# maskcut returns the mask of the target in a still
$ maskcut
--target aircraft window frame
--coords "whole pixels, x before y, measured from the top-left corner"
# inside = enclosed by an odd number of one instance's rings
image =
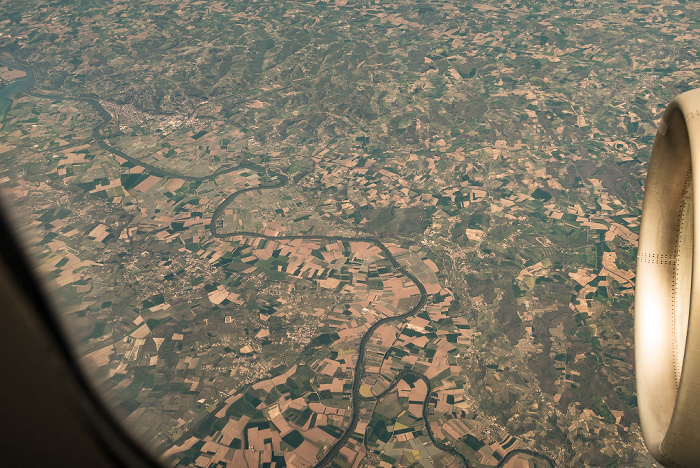
[[[4,289],[10,297],[5,296],[3,316],[11,316],[25,326],[35,341],[34,345],[48,355],[45,368],[50,368],[43,377],[50,380],[54,390],[58,386],[58,394],[43,392],[52,404],[65,405],[87,435],[82,437],[76,433],[76,444],[93,444],[89,448],[99,453],[115,467],[156,468],[164,466],[117,419],[87,378],[59,320],[40,282],[34,273],[22,242],[14,232],[12,220],[0,199],[0,283],[0,290]],[[14,429],[22,447],[11,447],[10,453],[21,451],[26,441],[27,446],[36,444],[28,427],[36,420],[24,421],[12,421],[20,426],[20,430]],[[4,349],[10,355],[6,365],[31,364],[26,356],[14,354],[16,349]],[[24,368],[18,372],[39,372],[46,369]],[[64,427],[53,426],[49,431],[60,432]],[[10,391],[19,392],[30,389],[14,388]],[[50,461],[62,463],[60,456]],[[66,447],[67,452],[78,447]],[[3,396],[9,392],[4,388]],[[22,431],[24,423],[27,430]],[[12,333],[15,329],[6,331]]]

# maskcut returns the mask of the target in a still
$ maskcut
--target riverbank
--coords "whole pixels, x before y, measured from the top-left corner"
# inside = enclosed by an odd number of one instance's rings
[[[14,71],[24,72],[24,77],[21,77],[16,74],[12,75],[18,78],[0,89],[0,121],[4,120],[12,104],[12,100],[11,96],[15,94],[27,92],[35,83],[34,72],[30,69],[19,67],[14,64],[1,59],[0,60],[0,67],[6,67]]]

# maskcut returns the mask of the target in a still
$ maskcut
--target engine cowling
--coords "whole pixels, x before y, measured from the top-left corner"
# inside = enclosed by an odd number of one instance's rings
[[[695,255],[696,244],[694,232],[700,233],[700,203],[694,203],[694,193],[700,193],[700,89],[681,94],[670,103],[663,115],[656,135],[646,182],[639,241],[635,298],[635,352],[638,405],[642,430],[647,448],[655,459],[665,466],[697,466],[700,459],[700,254]]]

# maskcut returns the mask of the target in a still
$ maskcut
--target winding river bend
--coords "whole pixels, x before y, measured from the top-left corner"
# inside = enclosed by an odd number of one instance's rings
[[[385,391],[372,397],[361,397],[360,392],[361,382],[365,375],[365,364],[366,346],[375,331],[384,324],[403,320],[418,313],[426,305],[428,296],[426,289],[419,279],[405,267],[401,266],[390,251],[378,238],[369,236],[356,237],[299,235],[272,236],[250,231],[220,232],[216,224],[226,208],[241,194],[252,191],[278,189],[287,185],[290,181],[284,174],[273,171],[251,162],[242,162],[235,166],[223,167],[206,176],[196,177],[167,170],[141,161],[108,144],[102,134],[102,130],[111,122],[111,116],[95,98],[38,93],[30,90],[35,84],[34,71],[26,67],[19,67],[0,60],[0,64],[24,71],[28,76],[0,89],[0,122],[4,117],[11,104],[10,96],[21,92],[39,98],[59,100],[75,100],[88,103],[98,114],[102,120],[92,131],[92,136],[96,143],[104,150],[142,167],[151,175],[167,178],[178,178],[190,181],[202,181],[214,179],[220,175],[243,168],[252,169],[278,179],[275,183],[238,190],[227,197],[216,207],[208,227],[212,236],[219,239],[225,239],[237,236],[261,238],[269,240],[310,240],[358,242],[367,242],[379,248],[395,269],[415,284],[420,294],[420,301],[405,313],[381,319],[374,323],[361,338],[353,379],[351,394],[352,413],[349,425],[320,461],[316,464],[316,468],[325,467],[337,456],[340,450],[348,441],[356,429],[360,414],[360,402],[364,400],[379,400],[395,389],[400,380],[410,376],[423,381],[428,389],[422,408],[422,417],[431,442],[438,448],[460,459],[466,468],[470,467],[467,458],[454,448],[436,439],[429,423],[429,405],[433,389],[430,380],[425,375],[409,370],[399,373]],[[497,466],[501,467],[519,453],[540,457],[548,461],[551,467],[555,466],[553,461],[544,455],[530,450],[515,449],[509,452]]]
[[[5,86],[0,89],[0,122],[4,119],[8,111],[12,104],[11,96],[18,93],[27,93],[29,89],[33,87],[35,83],[34,73],[33,70],[23,67],[19,67],[12,63],[10,63],[0,59],[0,66],[4,66],[24,72],[27,76],[16,80]]]

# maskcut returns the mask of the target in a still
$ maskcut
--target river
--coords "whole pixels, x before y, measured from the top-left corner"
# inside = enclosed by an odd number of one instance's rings
[[[15,81],[6,86],[0,88],[0,121],[3,121],[12,103],[11,97],[13,94],[26,92],[34,85],[35,81],[33,70],[21,68],[14,65],[1,59],[0,60],[0,66],[6,66],[26,73],[25,77]]]
[[[378,247],[396,271],[402,274],[415,284],[420,293],[420,301],[408,311],[398,315],[379,320],[370,327],[360,341],[351,392],[351,400],[352,408],[351,419],[343,434],[335,441],[322,459],[316,464],[316,468],[321,468],[331,463],[355,431],[359,421],[361,397],[359,391],[365,372],[365,362],[366,346],[371,336],[380,326],[393,321],[401,321],[415,314],[425,306],[428,296],[425,288],[418,278],[405,267],[400,265],[388,248],[377,237],[365,236],[355,237],[312,235],[269,236],[258,232],[237,231],[228,233],[219,233],[216,223],[225,209],[241,194],[249,191],[280,188],[288,184],[289,180],[284,174],[275,172],[253,163],[243,162],[236,166],[229,166],[221,168],[207,176],[197,177],[172,172],[165,169],[142,162],[107,144],[101,134],[102,129],[110,122],[111,116],[97,100],[91,98],[32,93],[28,91],[36,83],[33,70],[18,67],[0,59],[0,66],[5,66],[26,72],[27,76],[0,89],[0,122],[3,120],[12,103],[11,95],[18,93],[27,93],[33,96],[56,99],[72,99],[86,102],[92,106],[102,119],[93,130],[93,138],[101,148],[141,166],[152,175],[190,180],[203,180],[212,179],[223,173],[233,171],[244,167],[257,170],[270,176],[276,176],[277,181],[268,185],[238,190],[227,197],[218,205],[213,214],[209,229],[213,237],[223,239],[235,236],[257,237],[272,240],[292,240],[296,239],[329,241],[368,242]],[[466,467],[470,466],[467,459],[453,447],[435,439],[428,421],[428,405],[432,388],[430,380],[423,375],[412,371],[404,371],[397,376],[389,389],[382,394],[371,399],[377,400],[398,384],[399,380],[408,375],[423,380],[428,390],[423,406],[422,414],[430,440],[436,447],[460,459]],[[516,449],[508,453],[498,466],[500,467],[519,453],[543,457],[553,468],[554,462],[548,457],[533,451]]]

